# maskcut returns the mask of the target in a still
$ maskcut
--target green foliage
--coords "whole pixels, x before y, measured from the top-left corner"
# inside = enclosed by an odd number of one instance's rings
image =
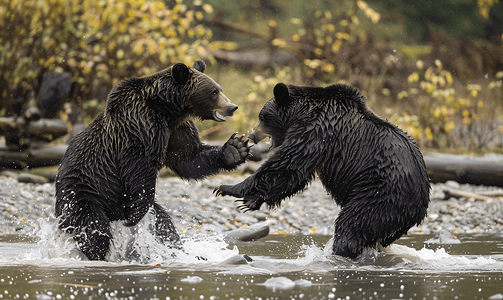
[[[41,78],[45,72],[51,71],[72,73],[75,86],[71,99],[78,102],[102,100],[97,98],[99,88],[104,86],[108,90],[124,78],[151,74],[178,61],[191,63],[204,52],[213,32],[197,22],[203,20],[204,14],[212,12],[212,7],[200,1],[194,1],[190,7],[179,1],[169,10],[162,1],[134,0],[77,0],[73,1],[57,0],[0,0],[0,86],[2,99],[11,97],[11,91],[20,87],[25,90],[37,92],[40,88]]]
[[[263,24],[273,25],[278,34],[269,42],[274,46],[294,54],[299,64],[289,64],[287,73],[289,78],[281,78],[284,69],[273,65],[265,71],[258,71],[249,77],[247,98],[243,97],[241,92],[236,95],[227,94],[241,107],[233,118],[229,118],[229,124],[235,131],[244,132],[252,128],[261,105],[271,97],[274,84],[278,82],[306,85],[323,85],[343,82],[358,87],[367,98],[370,106],[379,114],[386,117],[416,138],[421,146],[438,148],[455,147],[476,148],[486,146],[482,136],[495,135],[503,119],[499,118],[502,100],[501,74],[492,79],[476,79],[473,71],[471,77],[462,77],[470,83],[462,82],[453,62],[468,60],[462,53],[442,56],[444,66],[435,56],[440,54],[437,44],[422,45],[414,43],[404,45],[402,38],[397,43],[396,36],[386,35],[386,42],[373,37],[370,31],[382,34],[383,30],[374,30],[378,27],[386,28],[392,20],[388,12],[381,15],[368,5],[369,1],[340,1],[336,6],[324,1],[313,3],[302,3],[305,9],[311,4],[318,9],[299,17],[290,18],[288,23],[280,19],[269,20],[270,16],[264,16]],[[460,51],[467,51],[476,59],[484,48],[458,40]],[[458,6],[469,5],[472,12],[477,10],[477,4],[464,1],[461,3],[441,3],[442,7],[448,5]],[[418,7],[417,11],[408,13],[424,13],[423,8]],[[456,14],[451,11],[438,13],[449,15]],[[482,64],[479,70],[486,70],[487,66]],[[377,9],[382,7],[376,3],[371,3]],[[425,59],[415,65],[417,58]],[[470,67],[466,70],[477,71]],[[479,14],[475,19],[482,19]],[[293,15],[285,11],[285,15]]]
[[[418,1],[413,3],[408,3],[401,0],[368,0],[373,5],[382,5],[384,9],[396,14],[399,14],[406,27],[407,33],[419,42],[427,42],[430,30],[439,30],[443,31],[453,38],[459,38],[465,36],[477,37],[481,39],[485,38],[485,28],[490,22],[488,18],[489,14],[489,10],[500,18],[503,17],[503,5],[494,5],[499,1],[491,0],[461,0],[439,1]]]

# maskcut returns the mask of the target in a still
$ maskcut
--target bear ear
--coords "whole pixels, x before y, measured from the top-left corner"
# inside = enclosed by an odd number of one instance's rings
[[[187,81],[189,77],[189,70],[187,66],[185,64],[181,63],[176,63],[172,68],[172,75],[176,83],[181,84],[185,84]]]
[[[204,73],[206,66],[205,62],[202,60],[198,60],[194,62],[193,67],[195,69],[202,73]]]
[[[275,95],[276,102],[279,106],[283,106],[288,104],[289,102],[289,94],[288,87],[283,83],[279,83],[274,87],[273,91],[274,97]]]

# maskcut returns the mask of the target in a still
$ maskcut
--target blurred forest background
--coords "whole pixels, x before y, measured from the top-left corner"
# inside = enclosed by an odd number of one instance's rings
[[[239,108],[234,116],[225,123],[206,121],[198,124],[203,139],[225,139],[236,130],[243,134],[251,129],[263,104],[271,98],[274,85],[279,82],[301,85],[324,85],[346,83],[361,89],[373,111],[399,126],[413,136],[421,148],[464,151],[502,151],[503,139],[503,3],[493,0],[416,1],[412,4],[398,0],[310,0],[238,0],[234,1],[218,0],[0,0],[0,118],[10,122],[1,122],[0,128],[9,147],[20,149],[29,144],[21,126],[32,119],[47,118],[67,122],[69,130],[77,123],[87,124],[104,108],[107,94],[121,79],[151,74],[178,62],[189,64],[202,57],[207,63],[207,73],[220,83],[225,93]],[[49,133],[45,138],[49,141],[56,136]]]

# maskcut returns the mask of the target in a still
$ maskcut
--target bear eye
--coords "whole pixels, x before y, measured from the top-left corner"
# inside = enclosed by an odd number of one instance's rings
[[[218,90],[214,90],[213,93],[213,95],[216,95],[220,92]]]

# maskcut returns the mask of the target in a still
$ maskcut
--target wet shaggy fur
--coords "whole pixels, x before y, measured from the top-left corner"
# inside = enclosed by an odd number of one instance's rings
[[[73,235],[81,251],[91,260],[105,260],[111,241],[110,221],[124,220],[124,226],[134,226],[142,219],[149,209],[153,208],[156,214],[155,235],[163,242],[180,248],[180,238],[167,212],[154,201],[157,172],[166,165],[182,178],[200,179],[223,170],[231,170],[245,161],[249,154],[247,144],[238,149],[231,144],[242,139],[233,137],[222,146],[216,147],[202,144],[192,118],[224,120],[223,115],[231,115],[237,107],[224,96],[219,85],[204,73],[205,63],[198,60],[191,69],[180,63],[150,76],[128,79],[118,84],[109,94],[105,110],[92,121],[86,129],[71,141],[61,163],[56,180],[56,198],[55,213],[59,220],[59,228]],[[216,115],[217,110],[222,114]]]
[[[265,104],[259,115],[259,122],[250,136],[258,142],[261,129],[272,138],[273,147],[280,147],[255,173],[236,185],[223,185],[215,189],[216,195],[230,195],[242,199],[243,209],[258,210],[264,202],[270,207],[280,206],[282,200],[302,190],[318,175],[325,188],[342,209],[335,223],[333,254],[356,259],[366,247],[375,247],[378,243],[385,247],[399,238],[413,226],[420,223],[426,215],[429,199],[430,185],[422,155],[410,137],[400,129],[373,113],[357,90],[345,85],[332,85],[324,88],[312,87],[287,86],[280,83],[274,89],[274,97]]]

